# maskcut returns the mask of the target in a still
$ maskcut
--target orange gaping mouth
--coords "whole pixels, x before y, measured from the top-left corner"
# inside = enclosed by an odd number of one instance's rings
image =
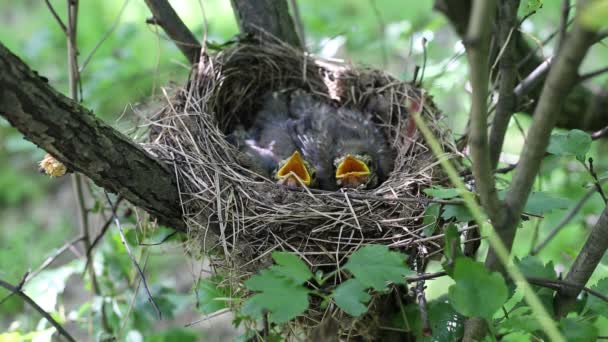
[[[298,151],[295,151],[289,158],[283,166],[278,170],[276,175],[278,179],[283,180],[288,178],[297,176],[301,181],[306,186],[310,185],[311,180],[311,176],[307,169],[301,156]],[[300,184],[299,183],[296,179],[296,184]]]
[[[367,176],[371,173],[369,168],[366,163],[363,162],[349,154],[344,159],[337,167],[336,172],[336,178],[339,179],[352,176],[358,177]]]

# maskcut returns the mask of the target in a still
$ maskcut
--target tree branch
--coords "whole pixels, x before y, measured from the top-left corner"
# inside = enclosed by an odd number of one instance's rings
[[[558,316],[565,316],[575,303],[577,297],[593,273],[608,248],[608,207],[606,207],[602,213],[598,221],[593,228],[582,249],[564,280],[566,282],[574,284],[577,286],[565,287],[560,290],[555,299],[555,311]]]
[[[296,32],[293,21],[289,12],[286,0],[231,0],[237,22],[241,32],[257,36],[264,36],[269,34],[295,47],[303,48],[300,40]]]
[[[510,249],[515,235],[517,225],[520,219],[520,215],[527,200],[549,142],[550,134],[557,120],[556,114],[564,104],[564,100],[572,89],[578,77],[578,69],[586,53],[595,40],[595,33],[585,30],[575,18],[571,32],[567,35],[561,50],[556,57],[553,65],[549,72],[536,108],[526,143],[523,148],[520,159],[514,173],[513,179],[505,198],[505,214],[501,216],[502,220],[495,227],[506,246]],[[500,261],[491,249],[486,260],[486,265],[494,271],[500,268]],[[583,6],[586,1],[579,1],[578,5]]]
[[[51,325],[57,329],[58,333],[65,337],[68,341],[75,342],[76,340],[47,312],[36,303],[32,298],[27,295],[22,291],[21,286],[14,286],[0,279],[0,287],[2,287],[22,298],[24,300],[45,318]]]
[[[201,49],[201,45],[192,33],[178,16],[167,0],[145,0],[146,3],[153,15],[153,20],[148,22],[156,24],[162,27],[163,29],[191,64],[196,64],[199,60]]]
[[[500,203],[497,196],[490,158],[487,134],[487,100],[489,76],[489,63],[490,23],[494,16],[496,4],[494,0],[476,0],[474,4],[465,43],[469,65],[470,80],[472,87],[472,95],[470,129],[469,141],[473,163],[472,167],[476,186],[480,195],[481,203],[490,219],[494,222],[498,220]]]
[[[590,131],[596,131],[608,126],[608,92],[579,83],[567,96],[563,106],[555,113],[557,117],[556,125],[561,128],[574,129],[580,129]],[[522,33],[517,30],[512,34],[512,40],[515,45],[515,60],[519,62],[517,66],[517,73],[522,79],[531,74],[546,58],[535,51],[539,49],[527,42]],[[448,19],[459,36],[464,38],[468,24],[472,0],[435,0],[435,9],[443,13]],[[527,84],[531,86],[524,92],[529,96],[528,104],[517,109],[520,111],[532,115],[537,105],[546,74],[540,73],[533,84]],[[525,101],[517,101],[522,105]]]
[[[115,193],[119,193],[134,204],[141,207],[157,218],[162,223],[179,230],[185,230],[185,225],[182,219],[176,179],[172,170],[151,156],[127,137],[96,118],[92,112],[64,96],[48,85],[46,79],[38,75],[0,43],[0,113],[29,140],[51,154],[71,170],[83,173],[94,181],[97,185]]]
[[[489,141],[491,166],[494,170],[497,167],[502,149],[505,136],[511,116],[515,112],[516,104],[516,97],[514,93],[514,88],[517,81],[515,58],[515,44],[513,43],[512,36],[515,32],[517,28],[517,11],[520,1],[518,0],[507,0],[505,1],[499,1],[498,10],[498,41],[502,51],[499,57],[499,70],[500,70],[498,82],[499,86],[499,95]]]

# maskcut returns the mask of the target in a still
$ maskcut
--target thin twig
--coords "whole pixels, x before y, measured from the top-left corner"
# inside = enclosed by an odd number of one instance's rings
[[[588,171],[593,179],[593,183],[598,192],[602,198],[604,202],[604,204],[608,205],[608,199],[604,191],[603,190],[601,183],[596,172],[595,171],[593,163],[593,159],[590,157],[588,160],[589,166],[585,165],[585,167]]]
[[[82,72],[86,67],[99,48],[106,40],[115,30],[118,25],[123,14],[130,0],[125,0],[115,20],[112,25],[104,34],[89,54],[84,60],[78,72]]]
[[[115,225],[118,227],[121,240],[132,262],[136,268],[140,276],[147,294],[149,300],[153,306],[157,314],[159,319],[162,319],[162,315],[160,310],[157,304],[154,300],[149,289],[145,276],[137,261],[135,259],[132,253],[128,243],[125,237],[121,224],[108,193],[105,190],[104,193],[109,204],[112,209],[112,216],[114,220]]]
[[[65,33],[63,34],[67,34],[67,30],[66,26],[61,19],[50,2],[49,0],[45,0],[45,2],[49,10],[62,30]]]
[[[583,82],[595,77],[596,77],[607,72],[608,72],[608,65],[607,67],[603,67],[599,69],[579,76],[578,81],[579,82]]]
[[[548,279],[533,277],[526,277],[527,281],[532,284],[540,286],[549,287],[558,290],[564,287],[575,288],[580,288],[584,291],[608,303],[608,296],[590,288],[584,286],[582,287],[579,285],[564,280],[554,279]]]
[[[305,49],[306,45],[306,38],[305,31],[301,14],[299,7],[296,0],[289,0],[290,4],[294,17],[294,25],[298,35],[301,42],[301,46]]]
[[[148,7],[154,16],[153,21],[148,21],[161,26],[166,33],[176,45],[182,53],[188,60],[192,64],[199,62],[199,56],[201,49],[201,45],[192,33],[178,16],[167,0],[145,0]]]
[[[597,191],[596,188],[591,188],[578,202],[562,219],[557,225],[541,243],[531,251],[531,255],[535,255],[539,253],[569,222],[573,219],[589,198]]]
[[[155,246],[163,244],[165,242],[178,233],[177,231],[173,231],[173,232],[169,234],[165,237],[159,242],[155,243],[140,243],[139,246]]]
[[[113,221],[113,217],[110,217],[101,227],[100,231],[98,234],[89,246],[89,247],[86,251],[86,260],[85,264],[84,271],[86,271],[91,261],[91,256],[93,250],[101,240],[109,228]],[[120,204],[124,198],[121,196],[119,196],[114,204],[114,208],[110,209],[116,211]]]
[[[424,281],[419,281],[415,287],[416,297],[418,304],[421,317],[422,327],[422,332],[424,336],[432,336],[432,330],[428,315],[427,302],[425,296],[424,289],[425,291],[425,285]]]
[[[381,46],[380,50],[382,58],[383,64],[386,67],[388,63],[388,59],[387,46],[385,36],[385,28],[386,26],[384,20],[380,11],[376,3],[376,0],[369,0],[370,5],[374,14],[378,27],[378,33],[380,36],[380,42]]]
[[[570,0],[562,0],[562,10],[560,19],[559,36],[555,52],[556,50],[556,54],[562,46],[565,40],[569,19],[571,5],[570,7]]]
[[[66,251],[77,243],[83,240],[84,236],[81,235],[67,242],[61,247],[58,249],[50,256],[34,271],[29,274],[26,280],[28,282],[35,277],[42,271],[56,260],[60,256]]]
[[[60,335],[64,336],[68,341],[75,342],[76,340],[67,332],[63,326],[56,321],[51,315],[42,308],[30,297],[23,292],[21,286],[14,286],[0,279],[0,286],[4,288],[14,294],[15,294],[23,299],[38,312],[58,331]]]
[[[591,134],[592,139],[595,140],[599,139],[607,135],[608,135],[608,126],[605,127]]]

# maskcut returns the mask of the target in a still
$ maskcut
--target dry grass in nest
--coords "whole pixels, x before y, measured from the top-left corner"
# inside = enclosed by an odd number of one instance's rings
[[[412,103],[424,103],[422,114],[439,139],[445,141],[438,114],[430,99],[418,88],[409,83],[401,82],[382,72],[366,69],[357,69],[345,63],[320,59],[278,43],[252,44],[240,43],[204,60],[192,74],[188,85],[167,98],[166,103],[154,119],[148,150],[170,164],[179,180],[183,211],[189,230],[189,244],[191,251],[208,251],[212,248],[223,252],[222,264],[237,281],[269,263],[271,251],[282,250],[296,253],[313,268],[334,269],[362,244],[383,244],[397,250],[412,253],[436,254],[441,248],[441,236],[425,237],[423,233],[423,212],[427,203],[422,190],[436,183],[441,174],[439,165],[419,133],[408,137],[407,128],[408,105]],[[238,152],[224,137],[237,124],[250,124],[266,92],[302,89],[337,107],[344,106],[373,114],[397,152],[394,171],[384,183],[371,190],[330,192],[311,189],[295,191],[281,187],[241,166]]]

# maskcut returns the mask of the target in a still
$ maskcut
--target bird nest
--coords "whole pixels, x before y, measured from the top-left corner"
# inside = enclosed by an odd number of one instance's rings
[[[409,119],[409,108],[422,106],[423,118],[446,148],[448,140],[439,121],[440,115],[429,96],[413,83],[400,81],[380,71],[368,69],[359,69],[340,61],[321,59],[279,43],[239,43],[212,56],[205,56],[193,70],[186,86],[173,91],[153,119],[148,150],[169,164],[178,178],[184,217],[187,225],[190,250],[215,255],[215,263],[230,270],[230,274],[240,279],[269,264],[271,252],[279,250],[296,253],[313,269],[335,269],[363,244],[384,244],[395,250],[426,256],[438,253],[441,249],[441,236],[424,236],[424,211],[428,201],[422,190],[445,180],[436,159]],[[270,92],[287,92],[296,90],[303,91],[336,108],[343,107],[372,114],[375,122],[385,134],[395,152],[394,171],[374,189],[327,191],[312,188],[289,189],[259,175],[243,166],[242,156],[238,149],[227,141],[226,137],[235,127],[251,125],[262,105],[264,96]]]

